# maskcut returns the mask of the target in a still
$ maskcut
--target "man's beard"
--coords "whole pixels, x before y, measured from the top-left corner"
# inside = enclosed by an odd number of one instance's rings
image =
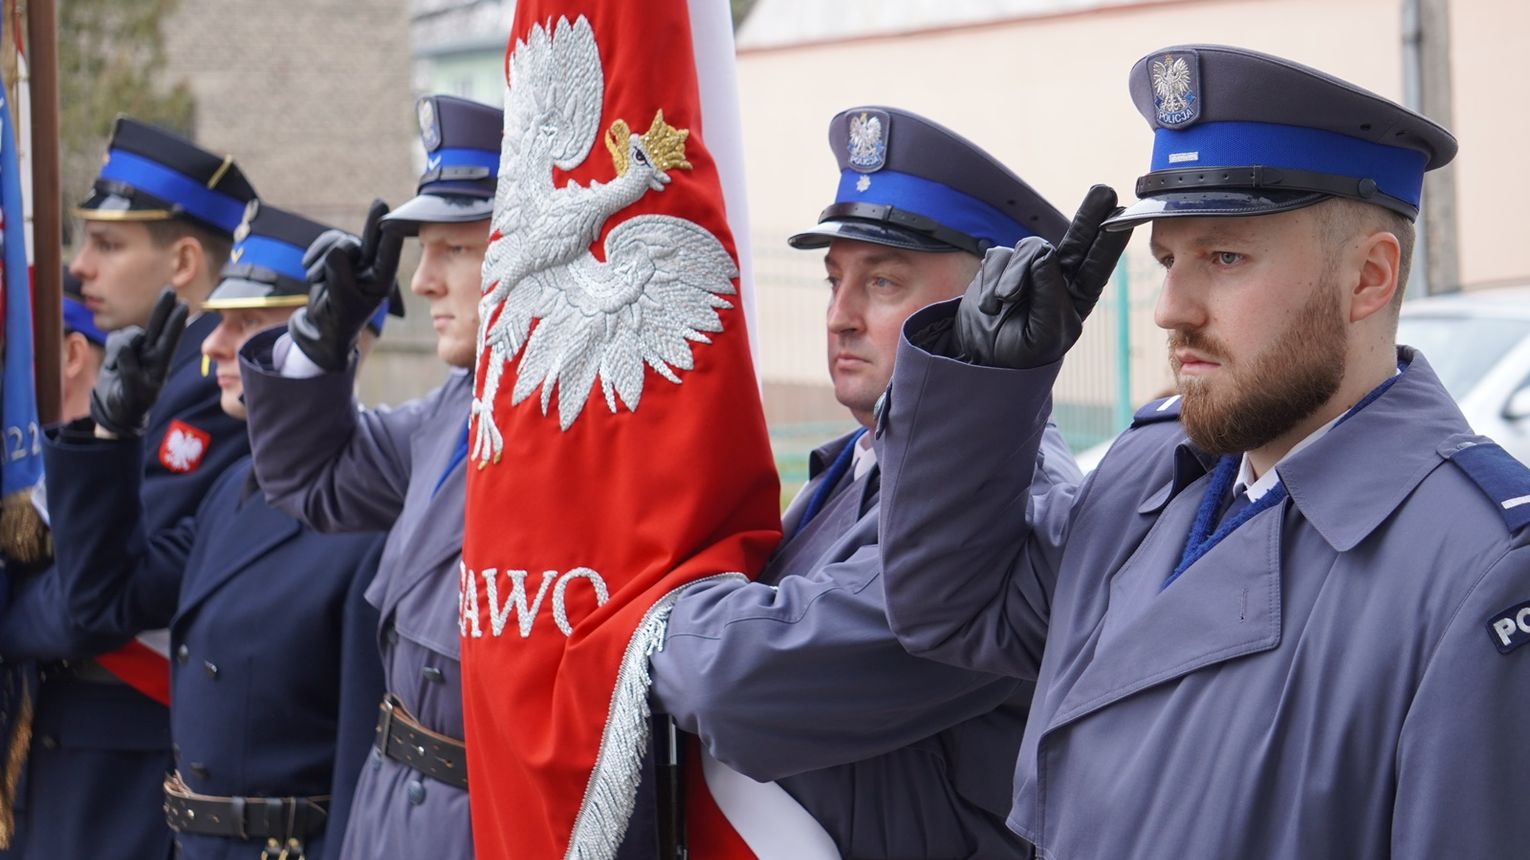
[[[1338,291],[1330,279],[1323,285],[1269,349],[1247,361],[1246,366],[1227,364],[1231,353],[1221,342],[1193,331],[1177,330],[1170,333],[1171,364],[1182,395],[1180,422],[1193,443],[1212,454],[1236,454],[1256,449],[1282,436],[1322,407],[1337,391],[1344,377],[1346,329],[1342,320]],[[1180,365],[1172,352],[1181,347],[1195,350],[1223,363],[1214,380],[1180,376]]]

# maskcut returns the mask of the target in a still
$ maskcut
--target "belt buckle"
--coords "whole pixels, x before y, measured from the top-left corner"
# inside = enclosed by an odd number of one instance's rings
[[[378,731],[379,735],[378,742],[379,751],[386,757],[388,752],[388,743],[391,738],[397,704],[391,695],[385,695],[381,703],[381,709],[383,713],[383,719]]]

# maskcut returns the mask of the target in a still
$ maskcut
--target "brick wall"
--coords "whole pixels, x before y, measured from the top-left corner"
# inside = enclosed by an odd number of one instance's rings
[[[185,0],[164,27],[168,80],[186,79],[196,98],[194,137],[206,148],[234,155],[264,200],[345,229],[359,230],[371,199],[381,197],[396,205],[413,194],[417,167],[411,154],[417,146],[407,0]],[[409,320],[394,321],[362,377],[362,396],[365,401],[399,403],[439,383],[445,369],[433,356],[434,339],[422,301],[408,295]],[[408,243],[399,279],[407,286],[417,254]]]

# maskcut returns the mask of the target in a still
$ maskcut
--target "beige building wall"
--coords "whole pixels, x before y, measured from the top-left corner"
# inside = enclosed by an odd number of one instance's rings
[[[372,198],[381,197],[396,205],[413,195],[417,168],[411,154],[418,148],[411,71],[407,4],[402,0],[225,0],[215,3],[183,2],[164,27],[168,79],[185,78],[195,95],[195,137],[200,146],[234,154],[263,200],[354,232],[360,229]],[[438,385],[446,370],[434,357],[434,338],[423,303],[406,292],[407,320],[390,319],[388,330],[362,373],[360,393],[368,403],[398,403]],[[399,279],[407,287],[417,255],[409,242]]]
[[[768,391],[825,386],[820,255],[786,250],[785,239],[829,202],[838,176],[826,140],[827,121],[836,111],[860,103],[888,103],[920,112],[960,132],[995,154],[1070,215],[1090,183],[1108,182],[1130,200],[1135,178],[1147,169],[1152,133],[1130,102],[1126,86],[1131,63],[1151,49],[1188,42],[1227,42],[1303,61],[1399,101],[1403,91],[1399,0],[1173,0],[834,43],[750,50],[741,37],[739,71],[760,314],[762,363]],[[1511,279],[1530,281],[1530,245],[1512,211],[1530,197],[1530,179],[1520,165],[1530,132],[1520,59],[1530,52],[1530,4],[1519,0],[1474,0],[1452,4],[1456,131],[1461,139],[1458,197],[1461,274],[1468,285]],[[1159,279],[1140,230],[1129,251],[1132,397],[1143,402],[1168,383],[1161,334],[1150,322]],[[1108,403],[1114,355],[1116,297],[1109,291],[1059,385],[1060,397]]]

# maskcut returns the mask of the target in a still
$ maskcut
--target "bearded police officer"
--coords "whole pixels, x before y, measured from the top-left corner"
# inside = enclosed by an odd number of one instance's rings
[[[163,803],[180,858],[281,856],[318,858],[337,851],[357,777],[369,746],[383,674],[374,647],[377,613],[363,598],[381,550],[381,534],[321,535],[267,505],[252,485],[248,456],[227,469],[191,515],[154,533],[145,532],[140,490],[143,453],[135,440],[103,440],[66,430],[51,438],[45,452],[56,530],[57,572],[74,627],[99,635],[133,635],[146,628],[169,626],[171,637],[171,732],[177,768],[164,785]],[[281,324],[308,299],[302,258],[305,248],[328,228],[290,212],[252,202],[219,285],[203,306],[220,311],[221,321],[200,345],[221,391],[222,408],[233,418],[244,416],[235,350],[258,332]],[[153,371],[152,355],[168,356],[180,331],[174,299],[166,293],[147,331],[113,348],[134,351],[137,367]],[[150,401],[106,398],[117,422],[132,423]],[[109,370],[98,388],[112,389]]]
[[[830,122],[829,143],[842,171],[836,197],[815,226],[789,239],[797,249],[824,249],[828,286],[827,354],[836,397],[862,426],[812,452],[810,481],[784,514],[785,539],[756,583],[718,582],[686,591],[671,614],[665,647],[652,656],[655,696],[683,729],[699,734],[711,756],[767,786],[708,767],[714,795],[752,792],[763,797],[723,806],[735,827],[761,856],[806,856],[791,819],[777,813],[782,792],[806,810],[825,855],[864,858],[942,858],[1010,856],[1023,848],[1002,822],[1009,801],[1009,767],[1023,727],[1031,685],[981,672],[961,672],[906,654],[887,627],[876,547],[880,472],[870,433],[875,403],[891,378],[898,333],[909,314],[930,303],[958,296],[978,271],[984,250],[1034,236],[1057,242],[1068,220],[1018,177],[977,146],[930,120],[900,109],[867,106],[843,111]],[[1080,474],[1055,429],[1047,429],[1043,455],[1032,454],[1037,492],[1055,482],[1077,481]]]
[[[1289,61],[1235,48],[1201,45],[1161,49],[1131,70],[1131,95],[1155,131],[1152,170],[1138,181],[1139,203],[1113,217],[1114,194],[1097,188],[1056,250],[1034,240],[992,255],[962,300],[927,310],[908,321],[884,422],[883,554],[893,628],[912,651],[964,666],[1038,679],[1016,770],[1010,825],[1048,858],[1175,857],[1425,858],[1521,856],[1530,839],[1522,782],[1530,763],[1530,650],[1515,614],[1530,598],[1530,472],[1488,439],[1474,435],[1421,353],[1393,343],[1424,172],[1450,162],[1457,142],[1430,120],[1347,83]],[[1051,492],[1028,512],[1022,500],[1050,386],[1125,241],[1124,227],[1151,223],[1151,248],[1165,275],[1155,320],[1167,333],[1179,395],[1145,408],[1087,481]]]
[[[377,204],[359,243],[336,237],[323,238],[308,250],[311,302],[294,316],[287,335],[273,331],[254,338],[240,353],[258,481],[272,503],[323,531],[389,529],[383,560],[366,598],[381,611],[380,643],[388,693],[382,700],[374,750],[361,775],[342,854],[346,858],[471,858],[459,661],[458,576],[465,495],[465,463],[482,260],[487,245],[503,121],[498,109],[442,95],[421,99],[418,116],[428,164],[415,197],[381,219],[387,207]],[[410,289],[429,302],[439,356],[452,370],[442,387],[396,409],[358,410],[353,403],[353,343],[365,320],[390,293],[400,245],[406,236],[418,236],[423,254]]]
[[[135,424],[117,424],[91,407],[101,432],[142,441],[146,524],[154,531],[192,512],[224,469],[249,451],[243,425],[220,410],[217,386],[199,372],[198,344],[218,323],[218,315],[198,313],[229,253],[233,233],[255,193],[232,157],[209,152],[172,133],[125,117],[116,120],[106,155],[90,196],[75,211],[83,220],[83,241],[69,269],[81,282],[81,295],[98,328],[113,332],[147,325],[157,296],[168,286],[195,314],[177,351],[168,357],[167,375],[150,410],[136,414]],[[168,713],[164,705],[121,681],[118,672],[141,688],[163,686],[163,663],[139,658],[163,647],[163,630],[145,635],[146,641],[98,661],[109,645],[70,626],[24,624],[9,639],[12,655],[53,655],[65,645],[67,658],[42,665],[24,795],[27,812],[6,857],[166,858],[173,848],[161,808],[163,775],[171,765]],[[121,365],[117,378],[137,385],[138,369]],[[164,594],[166,612],[174,607],[174,591]],[[49,606],[38,618],[53,618],[58,607]]]

